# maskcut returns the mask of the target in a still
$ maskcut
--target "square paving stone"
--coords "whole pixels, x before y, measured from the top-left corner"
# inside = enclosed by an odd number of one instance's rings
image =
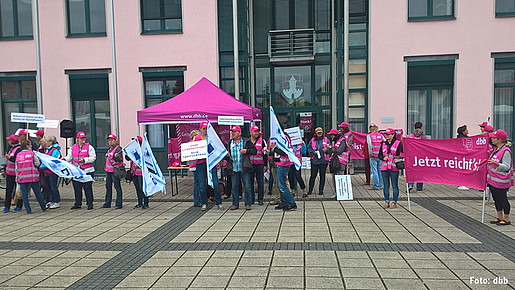
[[[207,258],[203,259],[187,258],[181,258],[175,262],[175,264],[169,262],[167,263],[159,261],[152,261],[153,259],[150,260],[145,263],[144,266],[172,266],[172,264],[175,266],[203,266],[206,264]],[[164,259],[160,259],[158,260],[162,260]]]
[[[162,275],[165,276],[189,276],[193,277],[197,275],[202,268],[202,266],[173,266]]]
[[[152,277],[146,276],[148,277],[138,277],[131,276],[127,277],[118,284],[117,287],[149,287],[153,285],[158,279],[160,277]]]
[[[423,279],[425,285],[430,289],[440,290],[441,289],[470,289],[460,280],[439,280]]]
[[[269,287],[274,288],[303,288],[304,286],[304,278],[303,276],[293,277],[284,277],[274,276],[270,276],[268,277],[267,286],[266,286],[268,290]]]
[[[234,267],[238,264],[239,258],[212,258],[207,262],[206,266],[214,267],[218,266],[225,267]]]
[[[207,288],[219,287],[224,288],[227,284],[230,278],[230,276],[220,276],[212,277],[214,276],[209,277],[203,276],[197,276],[193,281],[190,287]]]
[[[400,253],[404,258],[408,260],[413,259],[427,259],[431,260],[435,259],[435,256],[430,252],[400,252]]]
[[[369,278],[373,277],[374,278],[379,277],[379,276],[375,268],[341,268],[343,275],[344,278]]]
[[[473,269],[482,270],[485,268],[478,263],[472,260],[444,260],[443,262],[452,270],[464,270]]]
[[[92,251],[66,251],[59,255],[60,258],[82,258],[87,256],[94,252]]]
[[[427,289],[424,285],[420,280],[416,279],[408,279],[400,278],[396,279],[383,279],[384,282],[388,290],[389,289],[408,289],[412,290],[421,289]]]
[[[235,271],[233,276],[240,276],[244,277],[255,276],[267,276],[269,271],[269,267],[256,267],[242,266],[238,266]]]
[[[340,267],[344,268],[349,267],[373,267],[372,261],[371,260],[367,258],[368,259],[339,259]]]
[[[199,276],[208,276],[212,277],[225,276],[231,276],[235,268],[235,266],[230,266],[214,267],[204,266],[198,275]]]
[[[374,259],[373,262],[377,268],[387,268],[406,269],[411,267],[401,258],[402,259],[389,260],[391,259]]]
[[[482,265],[488,269],[491,270],[501,270],[510,269],[515,270],[515,263],[514,263],[510,261],[479,261],[481,265]]]
[[[265,266],[270,266],[270,263],[271,259],[269,258],[241,258],[239,265],[240,266],[250,266],[254,267]]]
[[[82,278],[83,277],[77,276],[52,276],[36,285],[36,287],[68,287],[72,285],[74,283]]]
[[[338,265],[337,261],[335,257],[331,258],[323,257],[321,257],[317,259],[315,258],[306,258],[306,266],[326,267],[338,267]]]
[[[416,269],[442,269],[446,266],[439,261],[435,259],[436,260],[423,259],[425,260],[420,259],[422,260],[408,260],[409,265],[413,268]]]
[[[304,261],[303,259],[293,258],[274,257],[274,258],[272,262],[272,267],[283,266],[304,266]]]
[[[32,268],[34,268],[34,266],[26,265],[10,265],[0,268],[0,273],[5,274],[13,274],[18,275],[23,273],[31,269]]]
[[[304,276],[304,267],[300,266],[299,266],[276,267],[274,266],[270,268],[269,276],[281,276],[285,277],[300,276]]]
[[[52,275],[64,269],[64,267],[58,266],[46,266],[48,267],[41,266],[37,266],[24,273],[27,275]]]
[[[494,275],[489,271],[485,269],[476,269],[460,270],[456,270],[452,269],[452,270],[460,279],[467,280],[467,281],[472,277],[476,277],[487,278],[491,279],[495,278],[495,275]]]
[[[379,278],[344,278],[345,286],[348,289],[384,289],[384,288],[383,284]]]
[[[107,259],[96,259],[84,258],[80,260],[71,265],[74,266],[91,266],[98,267],[107,262],[109,260]]]
[[[180,288],[184,289],[188,287],[195,277],[191,276],[189,277],[185,276],[164,276],[158,279],[153,286],[154,287],[164,287],[168,289],[173,288]]]
[[[254,288],[258,288],[263,289],[265,285],[266,281],[266,276],[258,277],[260,276],[246,277],[239,276],[235,276],[230,279],[230,281],[228,287],[230,288],[232,287],[241,289]]]
[[[62,270],[54,274],[54,275],[61,276],[84,276],[98,268],[93,266],[85,267],[76,267],[70,266],[72,267],[66,267]]]
[[[232,258],[230,257],[236,258],[240,258],[243,253],[243,251],[241,250],[236,250],[232,251],[228,250],[217,250],[212,256],[211,258]]]
[[[381,268],[376,269],[378,270],[380,277],[384,279],[387,278],[393,278],[412,279],[416,279],[418,278],[413,270],[409,269],[395,269]]]
[[[1,286],[9,286],[9,288],[14,287],[31,287],[35,285],[48,278],[50,276],[34,276],[22,275],[18,275],[9,280],[4,282]]]
[[[41,264],[46,261],[50,259],[49,257],[27,257],[19,260],[14,264],[19,265],[28,265],[33,266]]]
[[[455,279],[459,279],[452,272],[447,269],[415,269],[416,273],[424,280],[425,279],[448,279],[452,280]]]
[[[152,277],[159,277],[165,273],[169,268],[170,267],[140,267],[130,274],[130,276],[138,276],[143,277],[147,276]]]
[[[71,258],[73,257],[65,258],[60,258],[59,256],[57,257],[52,259],[45,262],[40,265],[45,266],[69,266],[74,263],[78,261],[81,258]]]
[[[0,283],[2,283],[16,276],[15,274],[0,274]]]
[[[321,289],[343,289],[343,282],[341,278],[340,277],[336,278],[330,277],[306,277],[306,288]]]
[[[341,277],[341,274],[339,268],[330,268],[310,267],[306,267],[305,272],[307,277]]]

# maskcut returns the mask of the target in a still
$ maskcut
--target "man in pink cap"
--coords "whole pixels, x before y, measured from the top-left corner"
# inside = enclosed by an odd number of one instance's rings
[[[44,135],[44,131],[40,129],[38,129],[35,134],[36,136],[36,138],[39,144],[38,150],[36,151],[43,153],[45,153],[45,146],[42,146],[41,141],[43,139]]]
[[[251,178],[254,171],[250,158],[251,155],[257,155],[257,150],[253,143],[248,139],[241,137],[241,128],[238,126],[231,126],[232,138],[229,142],[228,156],[228,166],[227,170],[234,172],[231,177],[232,191],[232,203],[231,210],[237,210],[239,207],[239,190],[240,180],[243,181],[245,196],[244,198],[246,210],[251,210],[252,198]]]
[[[258,204],[263,206],[264,202],[264,173],[267,169],[268,162],[266,154],[267,152],[267,145],[263,138],[260,135],[260,128],[254,125],[250,127],[250,140],[256,148],[257,154],[249,156],[254,170],[251,180],[251,188],[254,189],[254,176],[256,180],[258,185]],[[255,194],[253,191],[252,198],[252,205],[255,201]]]
[[[353,138],[353,134],[349,127],[349,123],[345,122],[343,122],[339,125],[338,126],[338,130],[341,137],[344,137],[347,145],[349,157],[349,163],[350,161],[350,155],[352,150]]]
[[[480,127],[480,131],[481,133],[479,134],[484,134],[485,132],[485,127],[489,125],[488,122],[484,121],[486,122],[483,122],[480,124],[477,125]]]
[[[11,205],[13,194],[16,184],[16,171],[15,173],[16,165],[15,166],[17,154],[22,150],[18,141],[18,137],[14,134],[6,138],[9,142],[10,147],[7,153],[5,153],[6,163],[5,171],[6,177],[6,188],[4,206],[3,212],[5,213],[9,212]],[[16,207],[13,211],[17,212],[21,210],[23,206],[23,202],[21,198],[17,200]]]
[[[121,186],[121,179],[114,174],[114,167],[124,167],[123,160],[123,152],[121,147],[117,143],[117,138],[115,134],[110,134],[107,138],[109,146],[110,146],[105,155],[106,160],[104,169],[107,174],[106,179],[106,188],[105,201],[102,208],[111,208],[112,197],[112,186],[113,182],[117,194],[116,198],[115,205],[112,209],[116,210],[122,208],[123,197],[122,196],[123,194]]]
[[[96,152],[92,145],[86,142],[86,136],[84,132],[81,131],[76,134],[76,142],[68,152],[68,155],[63,159],[82,169],[87,174],[94,177],[94,163],[96,159]],[[82,191],[84,188],[84,194],[86,198],[86,202],[89,210],[93,210],[93,197],[92,182],[80,182],[73,180],[72,182],[74,190],[75,200],[74,206],[70,209],[80,209],[82,205]]]

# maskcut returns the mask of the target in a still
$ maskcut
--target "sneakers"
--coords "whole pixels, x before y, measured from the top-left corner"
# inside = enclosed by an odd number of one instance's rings
[[[80,206],[75,205],[71,207],[72,211],[74,209],[79,209],[82,207]]]
[[[135,208],[140,208],[143,206],[140,204],[138,204],[133,207]]]
[[[47,208],[54,209],[55,209],[60,207],[59,203],[53,203]]]
[[[47,202],[46,205],[47,209],[48,208],[54,203],[50,202]]]
[[[223,204],[219,204],[217,205],[216,205],[218,210],[223,211],[224,209],[222,205]]]
[[[194,207],[201,207],[201,204],[194,204]]]
[[[238,208],[238,206],[232,205],[230,208],[230,210],[237,210]]]
[[[206,211],[207,209],[207,205],[206,204],[202,204],[201,209],[201,211]]]
[[[9,211],[10,209],[8,207],[4,207],[3,212],[4,213],[10,212]]]
[[[258,204],[260,205],[264,205],[264,202],[263,201],[259,201]]]
[[[17,207],[12,211],[14,212],[18,212],[22,210],[22,208]]]
[[[291,205],[289,205],[284,207],[283,210],[284,211],[293,211],[297,209],[297,205],[295,204]]]
[[[390,208],[393,209],[397,208],[397,203],[393,202],[390,204]]]
[[[387,202],[383,204],[382,208],[385,209],[389,207],[389,202]]]
[[[469,188],[465,186],[459,186],[458,189],[461,190],[469,190]]]
[[[285,209],[283,208],[287,207],[287,205],[281,204],[277,206],[274,208],[277,210]]]
[[[147,205],[143,205],[141,208],[144,210],[149,208],[149,206]]]
[[[246,205],[246,210],[249,211],[247,210],[252,210],[251,206],[250,205]]]
[[[92,210],[93,209],[93,205],[92,204],[87,206],[87,210]]]

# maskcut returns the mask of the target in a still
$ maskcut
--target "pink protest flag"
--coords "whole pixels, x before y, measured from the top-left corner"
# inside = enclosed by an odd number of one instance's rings
[[[367,135],[366,133],[362,133],[354,132],[353,130],[353,142],[352,146],[351,159],[364,159],[364,155],[362,151],[363,147],[366,142]]]
[[[415,139],[407,138],[403,140],[403,144],[405,160],[406,182],[412,183],[417,182],[438,183],[458,185],[484,190],[486,186],[486,175],[487,167],[485,161],[488,157],[488,138],[485,134],[471,137],[455,139]]]

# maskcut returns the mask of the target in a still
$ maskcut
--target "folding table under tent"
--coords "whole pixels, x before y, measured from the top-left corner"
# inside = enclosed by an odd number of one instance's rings
[[[166,101],[151,107],[137,111],[137,121],[139,125],[162,124],[199,123],[207,119],[213,123],[218,123],[218,116],[243,116],[246,123],[261,121],[262,113],[260,109],[250,106],[237,100],[204,77],[193,86],[182,93]]]

